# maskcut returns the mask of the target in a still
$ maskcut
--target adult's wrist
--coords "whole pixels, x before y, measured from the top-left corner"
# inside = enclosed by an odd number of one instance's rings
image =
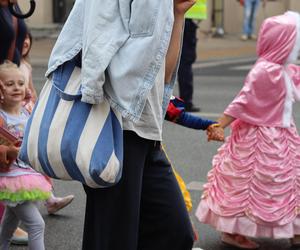
[[[176,21],[184,21],[185,17],[184,13],[174,11],[174,17]]]

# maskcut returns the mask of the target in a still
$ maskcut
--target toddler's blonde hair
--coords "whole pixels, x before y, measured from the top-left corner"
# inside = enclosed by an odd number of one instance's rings
[[[13,69],[17,70],[23,74],[22,72],[16,64],[8,60],[6,60],[1,64],[0,65],[0,78],[1,78],[3,73],[7,72]]]

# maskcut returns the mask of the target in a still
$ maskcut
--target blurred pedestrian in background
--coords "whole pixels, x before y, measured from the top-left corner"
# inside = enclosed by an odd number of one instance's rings
[[[202,19],[203,20],[207,18],[207,0],[197,0],[196,4],[186,13],[185,18],[185,28],[183,38],[183,44],[178,72],[179,94],[180,98],[184,100],[185,104],[185,110],[188,112],[199,112],[200,108],[194,105],[193,101],[193,97],[194,83],[192,65],[196,61],[197,51],[197,31],[198,25]]]
[[[243,33],[241,37],[241,40],[245,41],[249,39],[256,40],[257,36],[255,35],[255,31],[256,19],[257,11],[259,7],[261,0],[239,0],[239,1],[244,8],[243,30]],[[267,0],[262,0],[263,7],[265,7],[266,1]]]
[[[15,3],[17,0],[12,1],[6,0],[0,0],[0,58],[0,65],[7,59],[19,65],[22,55],[22,51],[24,42],[27,32],[27,28],[23,19],[17,19],[16,17],[12,16],[8,8],[8,3],[11,2]],[[16,3],[16,9],[20,10],[18,5]]]

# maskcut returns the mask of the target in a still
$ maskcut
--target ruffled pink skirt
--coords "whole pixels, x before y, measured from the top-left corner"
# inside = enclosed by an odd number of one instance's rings
[[[300,236],[300,138],[294,125],[290,128],[276,128],[255,126],[237,120],[232,127],[232,134],[219,149],[213,160],[213,168],[208,174],[208,182],[204,187],[202,199],[196,211],[197,218],[202,222],[211,225],[221,232],[235,233],[252,237],[291,238],[296,234]]]
[[[31,170],[23,170],[29,172],[23,175],[8,177],[0,176],[0,200],[6,204],[13,205],[13,203],[18,204],[28,201],[39,201],[48,199],[51,195],[52,188],[52,184],[49,178],[42,175]],[[30,171],[34,172],[31,175]]]

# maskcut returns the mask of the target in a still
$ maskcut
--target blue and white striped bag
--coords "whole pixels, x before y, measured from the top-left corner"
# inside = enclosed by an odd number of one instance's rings
[[[81,97],[80,90],[80,76],[81,70],[79,66],[77,68],[75,58],[58,68],[52,75],[52,80],[48,80],[42,90],[37,103],[27,124],[19,158],[31,165],[35,170],[53,178],[65,180],[75,180],[94,188],[108,187],[117,183],[121,177],[122,171],[123,149],[123,136],[121,119],[121,115],[113,111],[107,102],[95,105],[88,104],[80,101]]]

